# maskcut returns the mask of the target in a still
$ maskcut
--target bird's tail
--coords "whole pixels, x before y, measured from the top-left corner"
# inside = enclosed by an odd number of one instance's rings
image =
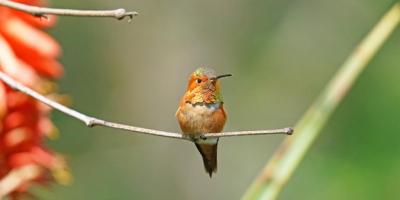
[[[218,140],[214,143],[195,143],[196,146],[198,150],[201,154],[203,159],[204,166],[207,173],[209,174],[210,178],[212,177],[212,173],[215,173],[217,170],[217,152]]]

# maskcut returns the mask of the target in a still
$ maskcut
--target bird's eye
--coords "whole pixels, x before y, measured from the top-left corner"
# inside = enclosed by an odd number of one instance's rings
[[[201,79],[197,79],[196,81],[197,83],[201,83],[203,81]]]

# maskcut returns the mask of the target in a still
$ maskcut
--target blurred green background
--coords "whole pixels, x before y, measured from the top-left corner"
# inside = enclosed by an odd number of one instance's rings
[[[229,117],[225,130],[240,130],[278,128],[294,125],[348,55],[395,0],[302,0],[227,0],[211,1],[180,0],[162,1],[151,0],[109,1],[105,0],[53,1],[51,5],[57,7],[102,9],[123,7],[141,13],[130,23],[113,19],[91,18],[59,17],[58,25],[50,31],[60,42],[64,51],[61,59],[65,67],[65,74],[60,83],[60,90],[73,98],[73,107],[82,112],[102,118],[143,127],[172,131],[180,131],[174,115],[179,101],[185,89],[188,74],[200,66],[209,66],[221,73],[233,73],[234,77],[223,80],[223,93]],[[50,188],[36,188],[39,199],[90,199],[103,200],[136,199],[194,199],[225,200],[239,199],[285,136],[264,136],[228,138],[220,140],[219,151],[219,171],[211,180],[204,171],[200,156],[193,144],[182,141],[119,131],[102,127],[86,128],[82,123],[54,111],[53,118],[61,133],[59,138],[47,144],[67,156],[75,181],[69,186],[54,185]],[[400,161],[398,157],[400,150],[400,88],[399,84],[400,62],[400,29],[397,29],[367,68],[328,124],[283,192],[279,199],[396,199],[400,197]]]

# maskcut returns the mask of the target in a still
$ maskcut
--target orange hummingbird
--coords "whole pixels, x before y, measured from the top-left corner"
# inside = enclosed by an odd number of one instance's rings
[[[220,89],[220,84],[219,79],[225,77],[231,76],[231,74],[226,74],[217,76],[214,70],[209,68],[205,68],[199,68],[190,75],[187,89],[180,102],[176,115],[183,134],[190,136],[198,136],[204,133],[216,133],[222,131],[226,121],[227,117],[225,110],[224,110],[222,97]],[[209,138],[204,140],[200,139],[195,141],[195,144],[203,159],[204,166],[206,171],[211,178],[213,172],[215,173],[217,169],[217,152],[218,138]]]

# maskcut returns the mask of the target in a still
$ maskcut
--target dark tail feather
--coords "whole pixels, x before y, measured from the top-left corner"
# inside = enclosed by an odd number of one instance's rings
[[[212,177],[212,173],[217,171],[217,152],[218,140],[217,143],[213,144],[203,144],[195,143],[196,146],[198,150],[201,154],[203,159],[204,166],[207,173],[209,174],[210,178]]]

